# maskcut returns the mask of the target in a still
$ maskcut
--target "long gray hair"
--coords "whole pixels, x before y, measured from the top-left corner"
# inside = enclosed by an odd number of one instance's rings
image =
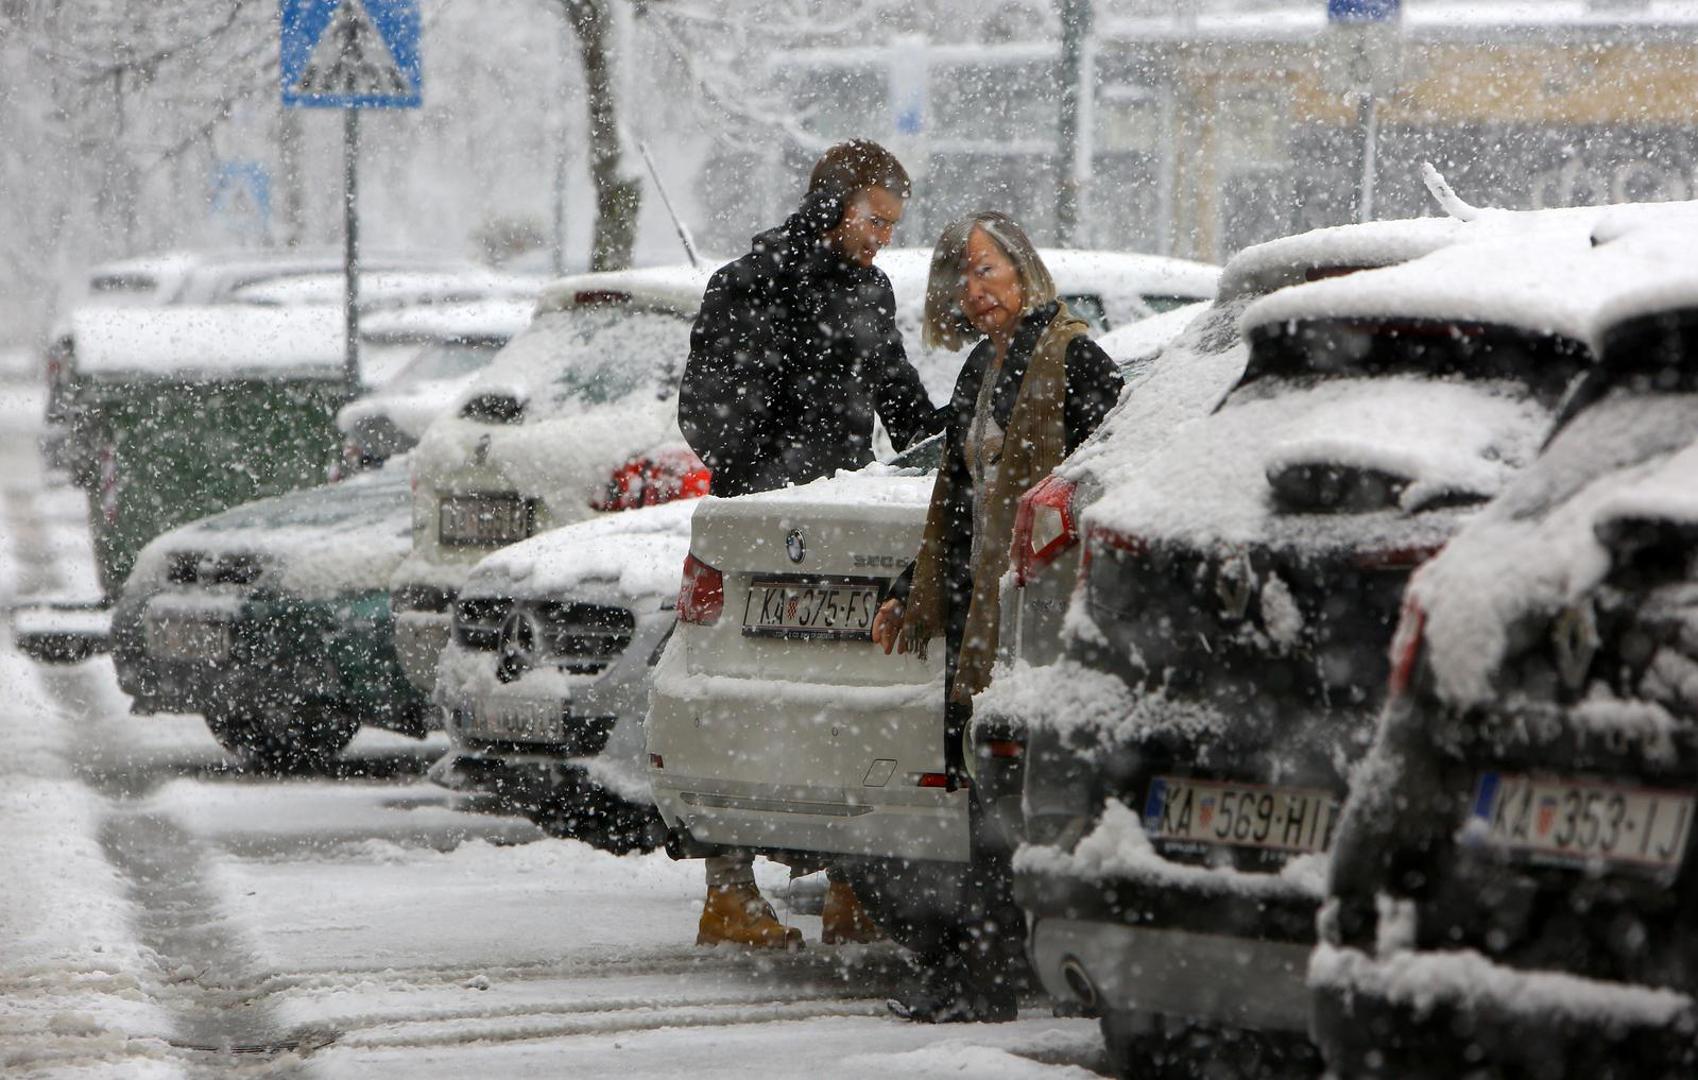
[[[1022,296],[1022,316],[1056,298],[1054,280],[1025,231],[1007,215],[996,211],[976,211],[948,224],[939,238],[931,259],[921,339],[926,348],[956,351],[980,337],[960,308],[965,279],[966,246],[974,229],[981,230],[1014,265]]]

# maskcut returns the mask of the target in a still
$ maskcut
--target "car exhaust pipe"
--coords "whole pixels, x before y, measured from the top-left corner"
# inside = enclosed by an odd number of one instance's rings
[[[1070,990],[1080,1002],[1089,1009],[1095,1010],[1099,1002],[1099,992],[1082,964],[1075,956],[1069,955],[1061,963],[1061,973]]]

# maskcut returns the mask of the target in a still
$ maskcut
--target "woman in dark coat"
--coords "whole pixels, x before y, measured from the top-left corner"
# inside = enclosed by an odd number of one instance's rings
[[[999,583],[1007,565],[1017,501],[1090,435],[1118,400],[1123,383],[1111,359],[1086,334],[1087,327],[1057,299],[1052,278],[1024,231],[1004,214],[979,211],[948,226],[933,253],[924,330],[928,347],[957,348],[978,337],[957,381],[947,419],[945,450],[917,559],[892,589],[874,621],[873,639],[887,651],[924,653],[934,637],[942,635],[946,649],[945,765],[952,788],[964,777],[964,737],[973,695],[988,685],[999,629]],[[924,1021],[1013,1019],[1022,968],[1023,919],[1010,894],[1007,859],[979,851],[957,894],[963,920],[922,951],[929,974],[927,989],[910,1002],[892,1004],[899,1014]]]

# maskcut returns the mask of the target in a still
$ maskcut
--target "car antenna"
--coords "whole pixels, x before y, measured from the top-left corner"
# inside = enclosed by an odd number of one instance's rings
[[[1454,219],[1465,222],[1476,220],[1480,215],[1480,209],[1461,199],[1439,171],[1429,162],[1422,162],[1421,173],[1425,185],[1429,193],[1441,210]]]
[[[674,223],[677,234],[693,268],[700,268],[701,262],[689,230],[676,211],[644,141],[638,141],[637,146],[663,203]]]

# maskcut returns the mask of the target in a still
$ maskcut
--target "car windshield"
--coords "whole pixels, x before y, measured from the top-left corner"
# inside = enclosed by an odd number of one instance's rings
[[[1421,375],[1479,381],[1510,381],[1524,384],[1536,398],[1554,408],[1573,380],[1590,362],[1589,350],[1571,339],[1500,326],[1432,320],[1351,320],[1284,322],[1251,330],[1251,356],[1234,396],[1252,384],[1269,379],[1381,378],[1392,375]]]
[[[334,526],[369,520],[377,515],[403,513],[412,500],[407,471],[403,468],[389,468],[342,483],[327,485],[278,497],[259,500],[202,520],[194,527],[215,532]]]
[[[530,401],[524,413],[530,422],[561,416],[646,393],[664,401],[674,395],[688,353],[691,316],[678,311],[597,302],[539,315],[525,332],[514,338],[480,379],[480,387],[521,387]]]
[[[460,377],[486,367],[501,348],[501,341],[456,342],[433,343],[422,348],[394,379],[394,386],[405,386]]]

